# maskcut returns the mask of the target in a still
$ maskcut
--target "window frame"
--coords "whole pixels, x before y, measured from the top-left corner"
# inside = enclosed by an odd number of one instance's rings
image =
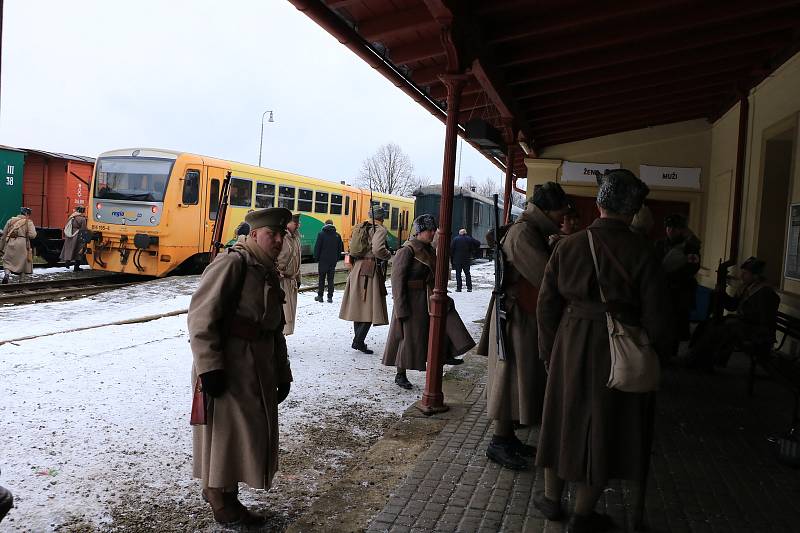
[[[390,224],[390,229],[395,230],[399,229],[399,223],[400,209],[397,207],[391,207]]]
[[[271,182],[261,181],[256,181],[255,198],[255,208],[258,209],[269,208],[274,207],[277,199],[277,194],[276,184]],[[259,197],[270,197],[270,194],[259,194],[259,185],[272,186],[272,196],[271,194],[272,202],[268,204],[270,205],[262,206],[259,205]]]
[[[314,213],[328,214],[329,208],[329,203],[331,194],[326,191],[314,191]],[[325,200],[320,200],[320,196],[324,196]],[[320,204],[322,204],[323,209],[320,209]]]
[[[356,224],[357,207],[357,203],[355,199],[353,199],[352,204],[352,208],[351,217],[352,215],[351,222],[351,226],[355,226]]]
[[[341,215],[343,211],[343,200],[344,196],[340,194],[334,193],[330,193],[330,205],[329,209],[331,215]],[[334,202],[334,197],[339,197],[339,202],[337,203]],[[334,208],[338,207],[338,212],[334,212]]]
[[[253,206],[254,195],[253,194],[253,179],[236,176],[231,176],[230,181],[230,187],[228,193],[228,198],[229,206],[233,207],[252,208]],[[232,200],[233,198],[233,184],[234,180],[245,182],[249,183],[249,203],[245,204],[234,204]]]
[[[278,207],[282,207],[294,212],[295,208],[297,191],[297,187],[288,185],[278,185],[278,195],[277,197]],[[293,195],[289,196],[282,195],[283,189],[291,190]],[[284,203],[290,201],[290,205],[283,205]]]
[[[351,200],[349,195],[345,195],[345,203],[344,214],[345,216],[349,216],[350,212],[350,200]]]
[[[185,176],[184,174],[181,200],[181,204],[186,206],[191,205],[196,205],[199,203],[200,189],[200,181],[201,171],[197,169],[186,169]],[[194,185],[192,190],[194,201],[186,201],[187,197],[187,185],[190,183],[189,178],[190,173],[196,174],[192,182]]]
[[[219,213],[220,180],[216,178],[211,178],[209,187],[208,219],[216,221]]]
[[[314,202],[314,192],[312,189],[308,189],[298,188],[297,197],[297,212],[305,212],[309,213],[313,212]],[[303,193],[309,193],[309,199],[303,199]],[[309,203],[307,209],[303,207],[305,203]]]

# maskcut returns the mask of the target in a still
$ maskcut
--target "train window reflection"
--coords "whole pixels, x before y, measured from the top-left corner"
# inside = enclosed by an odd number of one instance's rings
[[[311,212],[312,209],[313,191],[304,189],[299,189],[298,204],[298,210],[302,212]]]
[[[316,192],[315,199],[315,212],[320,213],[328,213],[328,193],[322,192]]]
[[[238,178],[232,177],[230,183],[230,205],[238,207],[252,207],[252,181],[247,179]]]
[[[94,197],[98,198],[137,201],[163,202],[167,182],[175,160],[136,158],[114,158],[100,158],[97,165]]]
[[[398,229],[399,208],[392,208],[391,211],[391,229],[395,230]]]
[[[197,170],[187,170],[184,180],[182,195],[182,203],[185,205],[197,205],[199,198],[199,184],[200,172]]]
[[[213,178],[211,181],[209,193],[209,220],[216,220],[219,208],[220,184],[219,180]]]
[[[333,214],[342,214],[342,196],[337,194],[331,194],[331,198],[330,213]]]
[[[295,207],[295,187],[281,186],[279,188],[278,207],[289,209],[290,211],[294,211]]]
[[[256,208],[269,208],[274,206],[275,198],[275,185],[273,184],[261,182],[257,182],[256,187]]]

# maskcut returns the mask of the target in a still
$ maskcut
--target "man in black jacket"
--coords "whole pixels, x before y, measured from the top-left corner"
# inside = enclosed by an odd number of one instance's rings
[[[323,302],[323,295],[325,288],[325,281],[327,277],[328,288],[327,299],[328,303],[332,303],[332,299],[334,288],[334,277],[336,265],[344,251],[343,241],[339,233],[337,232],[332,220],[326,220],[325,225],[318,235],[316,240],[314,252],[314,258],[318,263],[318,271],[319,275],[318,288],[318,296],[314,299],[319,302]]]
[[[459,229],[459,235],[452,240],[451,247],[451,261],[456,273],[456,279],[457,285],[456,292],[461,292],[462,288],[462,279],[461,274],[463,270],[466,280],[467,293],[472,291],[472,286],[470,270],[470,266],[473,255],[477,253],[480,248],[480,242],[467,234],[466,229]]]

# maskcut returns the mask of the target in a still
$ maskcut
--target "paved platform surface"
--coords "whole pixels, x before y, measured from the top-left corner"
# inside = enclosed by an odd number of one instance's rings
[[[656,432],[646,502],[646,520],[651,532],[711,532],[800,531],[800,471],[779,464],[766,436],[788,428],[792,394],[771,381],[758,381],[754,398],[747,397],[745,360],[737,353],[730,368],[710,375],[669,367],[665,372],[657,407]],[[543,489],[543,474],[535,470],[517,473],[500,468],[485,458],[485,450],[492,433],[485,412],[484,383],[478,382],[467,398],[467,409],[463,417],[451,419],[427,451],[420,458],[409,475],[392,493],[385,508],[371,521],[368,531],[415,532],[444,531],[473,532],[561,532],[566,523],[548,522],[532,505],[533,492]],[[616,481],[605,491],[597,510],[611,514],[621,532],[631,530],[635,484]],[[535,428],[516,432],[521,439],[535,445],[538,433]],[[573,506],[572,492],[567,497],[569,509]]]

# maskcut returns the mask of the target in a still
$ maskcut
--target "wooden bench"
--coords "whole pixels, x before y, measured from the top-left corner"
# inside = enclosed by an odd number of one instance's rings
[[[756,376],[756,367],[761,366],[770,376],[774,380],[784,385],[793,393],[794,401],[791,425],[787,435],[792,435],[800,431],[800,356],[788,356],[781,351],[787,339],[792,338],[800,341],[800,319],[799,319],[778,311],[776,323],[776,330],[783,335],[777,347],[773,349],[775,343],[744,343],[743,350],[750,358],[751,362],[748,389],[752,397]]]

